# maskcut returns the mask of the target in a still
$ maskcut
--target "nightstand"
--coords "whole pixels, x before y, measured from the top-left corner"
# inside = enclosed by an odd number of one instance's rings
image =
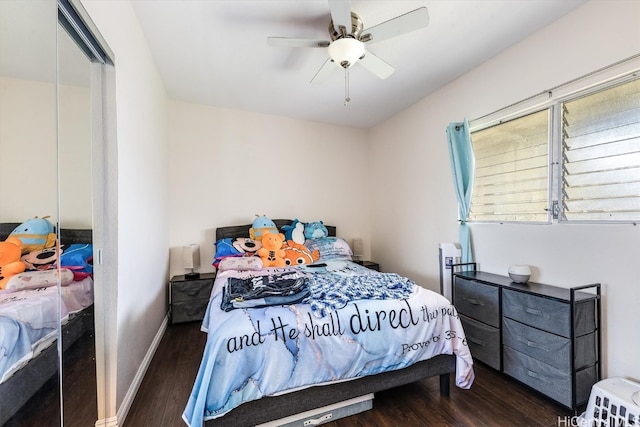
[[[183,275],[174,276],[169,283],[169,307],[171,323],[176,323],[202,320],[206,311],[214,281],[217,273],[204,273],[196,278],[187,278]]]
[[[380,269],[379,264],[371,261],[361,260],[355,260],[352,262],[354,262],[368,268],[376,271],[380,271]]]

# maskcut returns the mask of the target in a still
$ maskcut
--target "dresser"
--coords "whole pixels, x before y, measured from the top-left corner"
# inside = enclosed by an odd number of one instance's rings
[[[515,283],[508,277],[473,270],[452,273],[453,301],[462,321],[469,347],[474,358],[532,388],[560,404],[575,411],[588,402],[591,386],[601,379],[601,318],[601,305],[600,284],[565,288],[530,282],[525,284]]]
[[[202,320],[206,311],[216,275],[215,273],[205,273],[196,278],[188,278],[183,275],[175,276],[169,281],[169,308],[171,324],[185,322]]]

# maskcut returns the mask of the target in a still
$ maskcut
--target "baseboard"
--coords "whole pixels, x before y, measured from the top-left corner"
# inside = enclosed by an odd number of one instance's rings
[[[118,427],[118,425],[123,425],[140,386],[141,385],[147,370],[166,330],[168,325],[168,314],[164,319],[149,348],[120,406],[117,411],[116,417],[103,420],[98,420],[95,425],[97,427]]]
[[[118,425],[118,418],[116,417],[113,417],[105,419],[97,420],[95,424],[95,427],[117,427]]]

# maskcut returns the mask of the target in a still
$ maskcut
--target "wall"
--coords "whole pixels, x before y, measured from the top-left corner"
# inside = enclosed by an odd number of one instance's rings
[[[371,130],[371,166],[370,185],[377,190],[372,193],[372,257],[385,269],[407,274],[429,289],[439,290],[438,242],[458,241],[457,211],[447,151],[445,129],[450,122],[476,118],[640,52],[640,1],[602,1],[593,0],[389,120]],[[640,286],[640,274],[636,267],[640,262],[640,227],[629,225],[572,225],[556,224],[544,226],[477,224],[472,226],[475,254],[481,270],[505,275],[509,264],[522,263],[535,267],[532,280],[566,287],[596,282],[603,283],[603,315],[604,375],[609,376],[626,376],[640,380],[640,348],[633,332],[640,329]],[[390,172],[383,175],[375,174],[384,166]],[[395,206],[388,216],[384,206]],[[397,246],[411,249],[398,252]]]
[[[200,246],[202,271],[211,271],[214,250],[215,230],[217,226],[250,224],[258,213],[274,218],[298,218],[302,221],[322,220],[326,223],[337,226],[338,235],[346,239],[362,237],[367,248],[369,239],[367,132],[363,130],[267,115],[177,102],[170,102],[169,139],[170,143],[169,190],[171,195],[170,218],[171,274],[185,274],[180,263],[181,246],[197,242]]]
[[[117,266],[117,282],[104,284],[118,288],[111,293],[118,298],[106,312],[105,325],[114,325],[115,331],[108,331],[109,342],[105,343],[106,372],[116,372],[115,378],[108,374],[108,388],[105,392],[106,409],[99,416],[110,425],[118,424],[116,416],[123,418],[134,396],[136,382],[141,380],[149,350],[153,345],[166,319],[168,260],[168,191],[167,100],[166,93],[136,16],[129,1],[91,0],[82,4],[115,55],[115,96],[117,131],[117,168],[106,168],[117,171],[117,175],[104,177],[107,181],[117,180],[117,219],[107,217],[104,221],[117,226],[117,260],[106,259],[104,263]]]

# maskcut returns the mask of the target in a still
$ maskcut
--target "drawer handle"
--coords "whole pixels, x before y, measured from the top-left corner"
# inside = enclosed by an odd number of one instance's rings
[[[474,305],[484,306],[484,301],[481,301],[473,298],[465,297],[464,299],[471,304]]]
[[[545,382],[549,382],[548,381],[544,376],[540,375],[533,371],[529,370],[527,370],[527,375],[529,376]]]
[[[481,340],[476,339],[472,337],[467,336],[467,340],[473,343],[483,347],[485,346],[485,342]]]
[[[541,310],[530,307],[525,307],[525,310],[527,313],[539,316],[543,316],[543,312]]]
[[[517,339],[527,345],[528,347],[540,349],[547,352],[549,351],[544,345],[525,339],[521,337],[517,337]]]

